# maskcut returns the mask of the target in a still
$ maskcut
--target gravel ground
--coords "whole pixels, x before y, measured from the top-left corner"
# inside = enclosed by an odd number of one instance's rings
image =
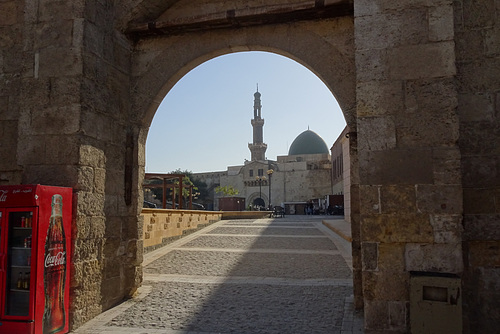
[[[108,323],[107,326],[115,326],[158,329],[169,329],[204,332],[245,334],[249,333],[290,334],[321,334],[340,333],[344,308],[344,299],[352,293],[352,287],[333,287],[329,286],[315,287],[255,285],[247,284],[243,285],[231,284],[224,285],[162,282],[154,284],[154,292]]]
[[[208,234],[229,234],[252,235],[318,235],[325,236],[320,230],[313,228],[300,228],[278,227],[243,227],[221,226],[223,227],[218,227],[209,232]]]
[[[269,237],[245,236],[214,236],[201,236],[183,245],[182,247],[193,248],[229,248],[258,249],[285,249],[296,250],[300,249],[315,250],[337,250],[337,247],[326,237],[303,238],[289,237]]]
[[[286,278],[309,279],[318,278],[351,278],[351,272],[341,255],[315,254],[296,254],[227,252],[215,251],[186,251],[174,250],[144,268],[144,273],[157,274],[173,274],[184,275],[229,276],[277,277]]]

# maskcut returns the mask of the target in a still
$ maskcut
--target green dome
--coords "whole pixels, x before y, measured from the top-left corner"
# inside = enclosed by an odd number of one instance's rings
[[[297,137],[293,142],[289,150],[289,155],[317,154],[329,153],[328,147],[324,141],[319,135],[314,132],[310,130],[306,130]]]

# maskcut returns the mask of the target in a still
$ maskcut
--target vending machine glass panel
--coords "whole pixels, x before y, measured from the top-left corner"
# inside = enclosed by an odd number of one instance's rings
[[[32,211],[18,211],[16,212],[10,212],[8,218],[8,234],[6,280],[4,300],[5,304],[4,312],[6,316],[29,316],[30,304],[31,258],[32,231],[33,215]]]

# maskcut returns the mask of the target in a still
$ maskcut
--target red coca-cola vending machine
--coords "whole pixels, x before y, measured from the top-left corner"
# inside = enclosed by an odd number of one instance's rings
[[[59,187],[36,185],[20,185],[16,186],[0,186],[0,333],[19,334],[47,334],[68,333],[69,289],[71,242],[72,205],[72,189]]]

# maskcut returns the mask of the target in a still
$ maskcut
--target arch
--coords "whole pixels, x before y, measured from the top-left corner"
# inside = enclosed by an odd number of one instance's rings
[[[268,197],[265,195],[264,190],[260,195],[258,191],[257,191],[252,193],[246,198],[248,198],[247,202],[247,206],[249,205],[253,205],[257,202],[260,202],[264,208],[267,208],[269,201]]]
[[[259,27],[227,31],[208,32],[189,35],[189,38],[178,36],[139,42],[136,47],[134,63],[139,65],[134,69],[132,104],[131,109],[135,119],[144,127],[149,127],[156,111],[163,99],[173,86],[187,73],[199,65],[213,58],[226,54],[245,51],[264,51],[281,55],[296,61],[307,68],[322,80],[338,101],[347,123],[352,129],[356,129],[355,114],[355,72],[352,18],[345,17],[328,20],[334,30],[339,29],[338,36],[331,41],[332,37],[319,34],[326,23],[317,26],[313,23],[305,23],[273,27],[272,34],[269,27]],[[338,63],[338,67],[332,68],[331,61]],[[317,51],[312,54],[311,49]]]

